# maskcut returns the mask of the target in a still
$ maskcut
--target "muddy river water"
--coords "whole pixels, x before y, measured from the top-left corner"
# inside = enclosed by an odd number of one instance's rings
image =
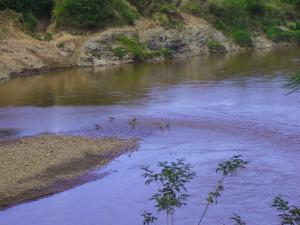
[[[175,225],[196,225],[204,206],[207,193],[212,190],[218,177],[215,172],[217,164],[236,154],[242,154],[250,163],[247,168],[225,182],[225,189],[217,205],[212,205],[204,221],[205,225],[232,224],[231,218],[234,212],[238,214],[250,225],[278,225],[277,213],[271,207],[273,197],[280,193],[293,204],[300,205],[300,160],[300,93],[286,94],[290,91],[283,87],[289,76],[300,70],[300,49],[244,53],[225,56],[204,56],[161,63],[140,64],[106,68],[58,71],[36,76],[17,78],[0,83],[0,138],[38,134],[44,132],[74,134],[78,135],[136,137],[140,139],[139,151],[123,155],[96,173],[103,174],[103,178],[55,195],[16,206],[0,212],[0,225],[142,225],[141,213],[145,210],[154,211],[152,203],[147,200],[153,192],[153,188],[145,186],[139,169],[141,165],[155,166],[158,161],[171,161],[182,157],[192,164],[198,176],[189,186],[191,196],[187,205],[175,212]],[[158,224],[166,224],[165,214],[160,213]],[[129,126],[128,121],[133,117],[137,119],[136,126]],[[101,124],[101,129],[95,129],[95,124]]]

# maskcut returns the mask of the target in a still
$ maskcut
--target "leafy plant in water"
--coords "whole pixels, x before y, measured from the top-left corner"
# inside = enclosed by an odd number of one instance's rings
[[[300,90],[300,72],[290,78],[288,82],[285,86],[285,87],[290,89],[291,91],[288,93],[290,94],[299,90]]]
[[[234,225],[246,225],[246,224],[239,215],[235,214],[234,215],[234,216],[230,219],[234,221]]]
[[[272,207],[276,208],[277,210],[280,214],[278,215],[281,220],[281,225],[299,225],[300,223],[300,208],[294,205],[290,206],[288,202],[284,200],[281,196],[276,196],[273,201]]]
[[[167,219],[167,224],[169,224],[169,219],[171,219],[171,224],[173,224],[173,216],[176,209],[186,205],[186,201],[189,196],[186,185],[197,175],[192,171],[192,167],[189,163],[185,163],[185,159],[177,159],[176,162],[170,162],[172,163],[164,162],[157,163],[160,170],[156,173],[155,171],[151,170],[147,166],[143,166],[142,169],[144,172],[142,175],[146,180],[145,184],[148,185],[154,183],[158,184],[159,188],[157,191],[150,199],[156,203],[155,207],[156,207],[158,212],[166,211]],[[152,214],[146,214],[142,214],[144,217],[144,224],[149,224],[148,222],[153,222],[156,220],[150,220],[148,216],[152,217]]]
[[[217,203],[218,198],[221,196],[221,193],[224,189],[223,183],[225,179],[225,178],[236,175],[239,169],[241,169],[245,168],[248,163],[248,162],[243,160],[241,155],[236,155],[238,156],[234,156],[229,160],[219,164],[216,170],[217,173],[221,173],[222,176],[220,180],[218,180],[214,191],[213,191],[208,194],[206,206],[202,214],[198,224],[199,225],[203,222],[204,216],[205,216],[210,205],[214,203]]]
[[[143,223],[143,225],[149,225],[155,223],[155,222],[157,219],[156,217],[152,215],[153,214],[146,211],[143,211],[145,212],[140,215],[144,218]]]

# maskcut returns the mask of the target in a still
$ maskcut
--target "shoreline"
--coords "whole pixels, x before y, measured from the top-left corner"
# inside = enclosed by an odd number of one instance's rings
[[[21,24],[12,19],[19,15],[11,11],[0,12],[0,27],[5,28],[10,31],[0,38],[1,47],[0,50],[0,80],[8,80],[16,77],[29,76],[59,70],[83,68],[95,68],[129,64],[143,62],[162,62],[171,57],[175,59],[180,58],[187,58],[197,56],[228,54],[233,54],[245,51],[270,50],[283,48],[287,48],[297,45],[292,42],[274,42],[270,40],[263,34],[259,34],[253,38],[253,46],[249,48],[242,47],[234,43],[232,39],[203,19],[186,14],[181,14],[185,21],[182,29],[166,28],[156,23],[155,20],[144,18],[139,19],[133,26],[111,27],[91,33],[75,34],[66,30],[57,31],[51,41],[42,41],[35,39],[24,32]],[[117,37],[122,37],[134,43],[144,55],[151,56],[136,60],[132,49],[118,41]],[[214,46],[207,45],[207,39],[213,40],[221,46],[221,50]],[[120,48],[127,49],[125,55],[121,56],[116,53],[112,50]]]
[[[37,76],[41,75],[44,73],[49,73],[57,71],[62,71],[76,69],[92,69],[108,67],[114,67],[124,65],[134,64],[149,63],[162,63],[166,61],[165,59],[161,59],[155,58],[155,59],[143,61],[144,62],[123,62],[112,64],[103,65],[97,66],[90,65],[90,66],[68,65],[69,66],[48,68],[47,67],[38,69],[28,69],[24,71],[20,72],[16,72],[9,74],[5,77],[0,77],[0,82],[3,81],[7,81],[16,78],[24,77]],[[171,59],[168,60],[173,60],[203,56],[223,55],[224,56],[241,53],[243,52],[262,51],[273,51],[283,49],[289,49],[295,47],[299,47],[299,46],[293,43],[284,43],[281,45],[273,46],[269,48],[258,48],[244,49],[240,49],[222,54],[220,54],[204,53],[192,55],[180,56],[175,56]]]
[[[1,181],[0,188],[0,211],[19,204],[49,196],[83,184],[100,178],[105,175],[98,175],[91,173],[101,168],[123,153],[136,149],[137,145],[137,140],[113,138],[91,138],[80,136],[64,136],[49,134],[44,135],[40,135],[0,141],[0,177]]]

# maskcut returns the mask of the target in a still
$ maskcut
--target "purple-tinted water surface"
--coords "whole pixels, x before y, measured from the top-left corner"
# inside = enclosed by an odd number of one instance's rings
[[[276,213],[271,207],[272,199],[276,194],[281,194],[295,204],[299,205],[300,167],[300,94],[287,95],[288,91],[283,87],[288,77],[300,69],[300,50],[296,49],[265,52],[256,52],[225,56],[206,56],[155,64],[127,65],[118,67],[54,72],[38,76],[18,78],[0,83],[0,138],[37,134],[46,132],[74,134],[78,135],[136,137],[140,138],[140,149],[133,153],[123,155],[96,173],[109,174],[100,179],[49,197],[16,206],[0,212],[0,225],[135,225],[142,224],[141,213],[145,210],[154,211],[151,203],[147,200],[153,192],[153,188],[145,187],[139,167],[146,164],[153,166],[160,161],[169,161],[185,157],[193,166],[198,176],[189,186],[191,197],[187,205],[176,212],[175,223],[179,225],[192,225],[197,223],[204,206],[207,193],[212,190],[218,177],[214,172],[217,164],[236,154],[243,154],[250,162],[249,166],[236,177],[229,178],[225,183],[225,190],[217,205],[211,206],[203,224],[211,225],[232,224],[230,220],[234,212],[238,214],[249,224],[278,224]],[[129,126],[128,121],[133,117],[137,118],[136,128]],[[160,214],[158,224],[166,224],[165,214]],[[102,130],[94,130],[95,123],[101,124]],[[110,121],[108,117],[114,117],[115,121]],[[168,124],[170,128],[161,128]]]

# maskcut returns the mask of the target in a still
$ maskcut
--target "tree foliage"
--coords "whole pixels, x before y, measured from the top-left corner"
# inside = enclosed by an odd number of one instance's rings
[[[34,15],[39,16],[51,16],[51,12],[53,8],[54,4],[54,0],[0,0],[0,10],[9,9],[15,10],[15,11],[24,13],[28,12],[32,12]]]

